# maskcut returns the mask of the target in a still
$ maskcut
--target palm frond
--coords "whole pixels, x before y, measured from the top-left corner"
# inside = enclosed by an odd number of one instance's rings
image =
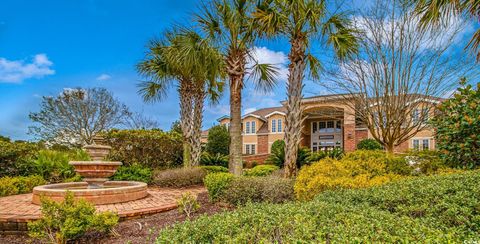
[[[277,78],[279,74],[279,71],[277,67],[271,64],[259,63],[255,63],[250,69],[248,80],[249,79],[253,81],[255,85],[255,89],[265,92],[271,91],[276,85],[277,83]]]
[[[310,53],[306,55],[307,65],[308,63],[309,74],[310,78],[314,80],[319,80],[320,78],[320,74],[324,69],[319,59]]]
[[[327,44],[333,46],[335,52],[337,57],[341,59],[349,58],[354,54],[358,52],[359,48],[359,42],[357,38],[359,31],[352,27],[351,28],[350,20],[342,14],[335,14],[330,17],[322,26],[322,35],[327,36]]]
[[[163,100],[166,97],[169,85],[169,82],[165,81],[143,81],[137,85],[139,89],[138,94],[142,97],[145,102],[155,102]]]

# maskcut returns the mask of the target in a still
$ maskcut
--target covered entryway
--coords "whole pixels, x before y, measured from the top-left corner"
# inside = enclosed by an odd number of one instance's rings
[[[345,105],[344,97],[334,96],[327,96],[329,95],[309,98],[302,100],[304,122],[302,132],[302,146],[309,147],[312,151],[327,150],[331,150],[335,148],[341,148],[347,151],[351,151],[355,150],[355,114],[349,106]]]

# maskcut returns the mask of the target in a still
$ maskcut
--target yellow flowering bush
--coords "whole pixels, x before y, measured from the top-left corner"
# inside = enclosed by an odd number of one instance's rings
[[[309,166],[306,166],[301,169],[296,180],[294,188],[296,197],[301,200],[309,200],[319,193],[327,190],[331,190],[339,188],[362,188],[380,185],[398,179],[403,178],[404,176],[390,172],[387,167],[388,157],[382,152],[374,152],[359,151],[349,154],[341,160],[326,158]]]

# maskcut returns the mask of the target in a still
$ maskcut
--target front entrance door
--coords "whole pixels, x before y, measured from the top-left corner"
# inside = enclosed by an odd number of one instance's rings
[[[330,150],[336,147],[343,148],[343,133],[342,126],[343,122],[340,120],[320,120],[318,121],[313,121],[311,125],[311,150],[314,152],[321,150]]]

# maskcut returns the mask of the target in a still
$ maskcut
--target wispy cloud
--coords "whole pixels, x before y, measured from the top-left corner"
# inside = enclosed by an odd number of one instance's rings
[[[108,80],[112,78],[110,75],[106,74],[102,74],[100,75],[95,79],[98,81],[103,81]]]
[[[256,63],[254,62],[274,65],[278,70],[278,76],[276,77],[278,81],[286,81],[288,77],[288,67],[287,69],[288,57],[284,52],[271,50],[266,47],[255,47],[250,50],[253,60],[249,60],[247,66],[251,67]]]
[[[46,54],[36,54],[30,63],[26,63],[25,61],[21,60],[17,60],[11,61],[4,58],[0,58],[0,83],[20,83],[27,79],[32,78],[43,78],[44,76],[51,75],[55,74],[55,70],[51,69],[51,67],[53,64],[48,58]]]

